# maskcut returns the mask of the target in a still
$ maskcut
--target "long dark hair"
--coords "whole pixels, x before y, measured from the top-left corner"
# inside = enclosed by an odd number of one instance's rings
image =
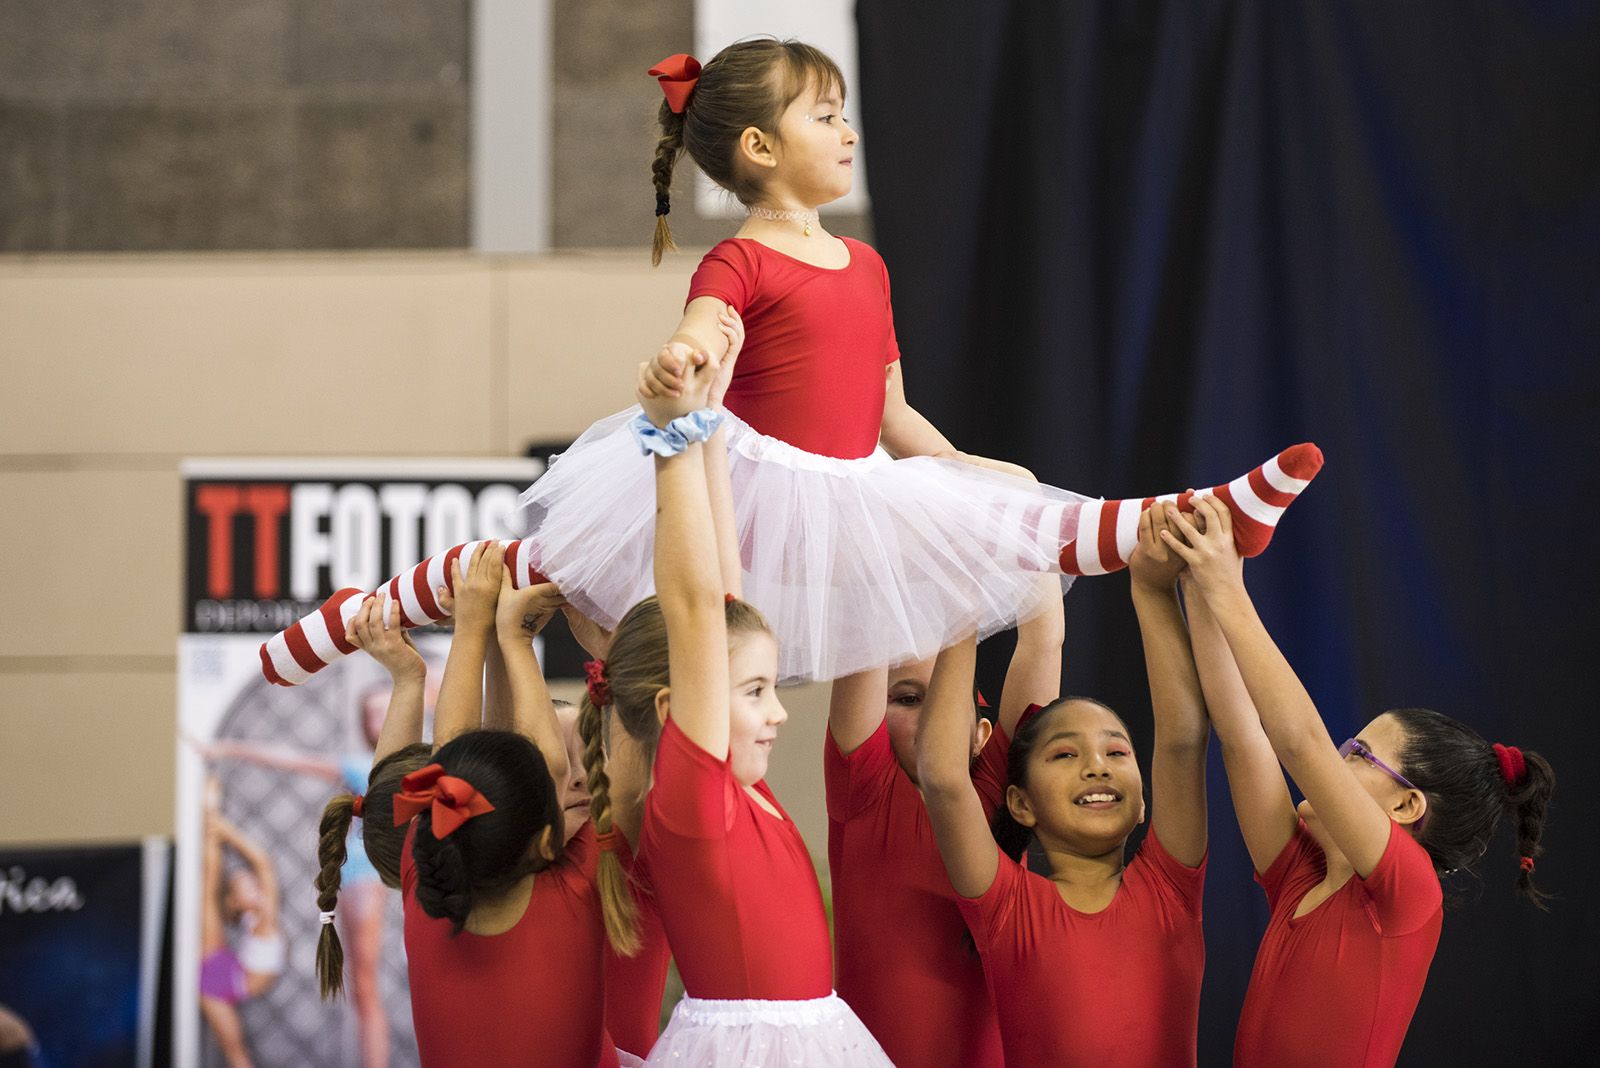
[[[1516,822],[1517,891],[1538,907],[1545,910],[1548,896],[1533,881],[1533,862],[1543,851],[1540,843],[1554,786],[1554,774],[1547,760],[1535,752],[1522,751],[1525,772],[1518,781],[1508,784],[1493,746],[1469,726],[1440,713],[1419,707],[1388,711],[1400,724],[1404,733],[1399,769],[1427,798],[1426,816],[1420,829],[1413,827],[1417,841],[1427,850],[1439,874],[1471,871],[1489,846],[1501,816],[1510,814]]]
[[[842,98],[846,90],[844,76],[835,62],[818,48],[798,41],[766,37],[731,43],[706,62],[684,110],[675,114],[664,99],[659,107],[658,118],[661,133],[652,162],[652,183],[657,196],[658,214],[651,261],[658,264],[664,252],[675,248],[666,218],[673,172],[677,159],[685,150],[710,180],[735,195],[744,204],[754,203],[761,194],[760,184],[739,170],[735,162],[738,140],[745,129],[755,127],[775,138],[781,113],[813,82],[836,87]]]
[[[558,860],[563,842],[563,815],[559,794],[542,754],[528,738],[511,731],[479,730],[460,735],[435,752],[434,759],[448,775],[465,780],[494,805],[494,810],[467,820],[443,840],[433,834],[431,810],[417,816],[412,851],[417,877],[415,900],[427,915],[452,921],[454,934],[461,930],[476,901],[545,866],[543,858],[530,859],[530,845],[547,829]]]

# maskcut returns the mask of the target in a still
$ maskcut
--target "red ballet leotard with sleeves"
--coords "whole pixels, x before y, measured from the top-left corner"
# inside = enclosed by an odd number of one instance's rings
[[[1189,869],[1165,852],[1153,827],[1126,868],[1112,902],[1098,913],[1084,913],[1065,903],[1055,884],[1001,853],[994,882],[984,896],[957,901],[977,944],[998,1012],[1007,1067],[1119,1065],[1131,1068],[1196,1064],[1200,991],[1204,962],[1201,909],[1205,864]]]
[[[956,1068],[997,1068],[1004,1063],[998,1023],[981,965],[946,872],[922,796],[895,758],[885,721],[857,750],[843,755],[830,732],[825,741],[824,761],[835,930],[837,989],[896,1064]],[[998,725],[973,766],[972,779],[987,815],[992,817],[1004,793],[1009,739]]]
[[[801,835],[786,813],[780,818],[762,809],[734,779],[728,760],[715,758],[690,740],[669,715],[663,729],[654,764],[654,784],[647,797],[639,852],[648,862],[660,914],[688,995],[705,999],[801,1000],[827,997],[832,991],[832,963],[828,929],[814,866]],[[779,813],[783,811],[764,782],[754,787]]]
[[[1390,840],[1376,868],[1364,879],[1354,876],[1305,916],[1294,917],[1301,900],[1327,875],[1325,855],[1302,823],[1266,873],[1256,876],[1266,891],[1272,914],[1258,952],[1237,1031],[1234,1063],[1255,1066],[1389,1066],[1395,1063],[1424,986],[1442,927],[1442,889],[1427,851],[1406,831],[1392,822]]]
[[[619,831],[618,837],[618,856],[629,875],[638,914],[641,947],[632,958],[615,954],[607,940],[604,962],[605,986],[605,1024],[618,1048],[641,1057],[647,1056],[659,1034],[663,995],[671,957],[671,953],[651,886],[647,865],[634,857]]]
[[[533,1063],[615,1068],[617,1051],[603,1024],[602,947],[604,932],[596,884],[597,848],[593,823],[586,823],[567,844],[560,862],[536,874],[527,908],[515,926],[498,935],[451,934],[451,922],[427,916],[415,899],[416,871],[412,853],[416,823],[408,831],[400,872],[413,1020],[421,1063],[427,1067]]]
[[[877,252],[863,242],[841,237],[850,252],[850,264],[838,270],[815,266],[750,239],[724,239],[703,258],[691,281],[688,300],[713,296],[733,306],[742,317],[747,335],[724,401],[727,408],[757,431],[818,455],[849,459],[870,455],[878,444],[885,401],[885,367],[899,359],[886,266]]]

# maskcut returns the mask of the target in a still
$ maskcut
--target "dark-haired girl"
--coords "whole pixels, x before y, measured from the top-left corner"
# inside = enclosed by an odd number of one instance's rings
[[[592,823],[565,842],[561,783],[568,773],[566,747],[529,638],[546,608],[547,586],[514,590],[503,564],[503,547],[481,545],[455,584],[455,631],[438,702],[437,731],[445,739],[431,764],[405,777],[393,803],[396,825],[411,822],[401,872],[412,1008],[420,1056],[425,1065],[543,1064],[617,1066],[619,1057],[603,1025],[602,924],[595,880],[597,849]],[[484,661],[490,642],[497,642],[511,688],[513,730],[456,730],[456,725],[476,723],[481,716]]]
[[[1380,715],[1344,744],[1335,746],[1312,700],[1259,619],[1244,586],[1242,563],[1230,537],[1228,512],[1202,502],[1196,510],[1205,531],[1175,512],[1164,540],[1188,565],[1186,584],[1196,662],[1220,740],[1239,824],[1272,911],[1254,967],[1236,1038],[1235,1061],[1241,1065],[1377,1066],[1394,1064],[1422,991],[1441,931],[1443,896],[1438,875],[1471,868],[1486,850],[1502,814],[1517,819],[1518,887],[1536,906],[1543,901],[1532,875],[1554,779],[1548,763],[1536,754],[1490,743],[1456,720],[1425,709],[1396,709]],[[1296,810],[1279,767],[1280,763],[1306,796]]]
[[[1174,585],[1180,563],[1153,537],[1160,517],[1145,512],[1131,566],[1134,603],[1142,633],[1155,722],[1149,831],[1132,859],[1126,859],[1126,841],[1146,812],[1141,775],[1127,727],[1112,710],[1089,698],[1063,698],[1022,721],[1009,751],[1005,808],[992,833],[967,767],[974,644],[970,639],[940,653],[919,728],[917,751],[921,787],[940,850],[993,994],[1008,1066],[1194,1064],[1204,950],[1200,921],[1206,847],[1205,758],[1209,729]],[[1029,872],[1020,861],[1030,838],[1037,838],[1050,868],[1049,878]]]
[[[1039,484],[1022,467],[962,453],[906,400],[886,265],[870,245],[827,233],[816,212],[851,189],[858,136],[845,118],[846,83],[833,59],[803,42],[764,38],[735,42],[702,65],[687,55],[670,56],[651,71],[666,95],[657,112],[661,132],[651,169],[657,220],[654,257],[670,246],[671,182],[684,153],[749,212],[737,233],[708,252],[691,281],[683,317],[653,363],[653,388],[670,396],[690,361],[725,351],[715,321],[728,305],[744,318],[749,337],[727,388],[727,443],[747,599],[767,614],[780,645],[780,679],[827,679],[928,657],[965,633],[994,634],[1036,614],[1039,573],[1100,573],[1124,566],[1141,500],[1104,502]],[[609,627],[651,591],[647,569],[651,485],[631,456],[630,409],[593,424],[523,496],[517,524],[537,551],[537,564],[584,614]],[[1250,551],[1263,549],[1279,514],[1314,474],[1321,455],[1304,445],[1217,492],[1233,506],[1250,509]]]

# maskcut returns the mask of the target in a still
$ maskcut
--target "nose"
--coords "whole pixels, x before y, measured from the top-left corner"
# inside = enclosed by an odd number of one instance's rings
[[[848,122],[841,119],[841,124],[844,132],[842,141],[846,145],[855,145],[861,140],[860,135]]]
[[[1086,777],[1100,778],[1109,776],[1109,767],[1103,754],[1097,751],[1092,751],[1085,754],[1080,765],[1082,774]]]
[[[775,726],[783,724],[788,719],[788,713],[782,702],[774,698],[773,703],[774,710],[769,718],[769,722]]]

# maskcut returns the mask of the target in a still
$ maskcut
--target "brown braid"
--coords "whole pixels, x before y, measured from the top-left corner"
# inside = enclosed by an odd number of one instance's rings
[[[684,115],[672,112],[664,100],[660,108],[659,121],[663,135],[658,141],[652,165],[652,180],[656,195],[656,219],[652,250],[652,265],[659,265],[664,253],[677,250],[667,218],[670,207],[670,188],[676,160],[683,150]]]
[[[318,892],[317,903],[320,911],[331,912],[336,907],[341,881],[341,870],[346,858],[346,841],[353,818],[353,795],[345,793],[334,797],[326,806],[319,827],[318,858],[321,866],[313,883]],[[341,942],[334,923],[321,924],[316,961],[322,999],[334,998],[342,993],[344,956]]]
[[[622,956],[634,956],[641,947],[638,910],[628,878],[616,854],[610,850],[602,850],[598,862],[597,881],[607,935],[614,950]],[[584,746],[584,767],[591,798],[591,817],[597,833],[603,834],[614,829],[609,793],[610,787],[603,744],[603,713],[586,694],[581,702],[578,727]]]

